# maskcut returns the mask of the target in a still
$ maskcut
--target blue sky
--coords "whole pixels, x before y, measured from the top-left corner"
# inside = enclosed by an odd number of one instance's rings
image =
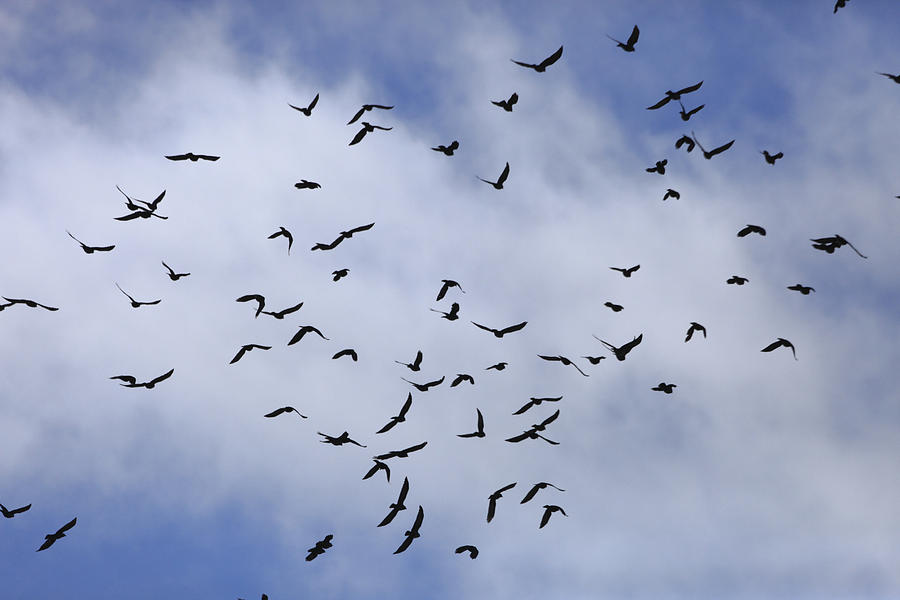
[[[55,314],[14,305],[0,317],[0,503],[33,508],[0,524],[3,598],[72,597],[327,598],[892,598],[900,596],[897,362],[900,358],[897,132],[900,86],[874,72],[898,73],[900,4],[853,0],[835,16],[830,1],[731,3],[697,1],[627,3],[304,3],[25,4],[0,8],[0,241],[0,294],[60,306]],[[547,431],[560,445],[503,442],[556,409],[545,405],[511,416],[531,396],[561,396],[560,417]],[[423,381],[471,372],[477,384],[416,393],[408,421],[376,435],[412,389],[400,377]],[[143,200],[167,190],[158,219],[116,223],[123,210],[117,186]],[[663,93],[704,80],[684,105],[706,107],[685,124],[672,106],[646,111]],[[362,480],[373,455],[427,440],[420,454],[390,461],[393,477]],[[396,105],[363,118],[388,127],[347,148],[358,127],[344,125],[363,102]],[[259,317],[234,299],[249,292],[265,294],[268,308],[305,305],[283,321]],[[734,148],[709,161],[672,145],[692,129],[707,149],[735,138]],[[842,234],[870,258],[815,251],[808,238]],[[176,374],[153,390],[123,389],[107,378],[123,372],[149,378],[173,368]],[[407,507],[390,526],[377,528],[406,475],[411,483]],[[624,362],[616,361],[592,335],[621,344],[641,332],[644,340]],[[421,535],[403,555],[393,555],[421,503],[426,513]],[[510,58],[538,62],[561,45],[564,57],[542,75],[517,67]],[[347,228],[376,222],[329,253],[308,250]],[[78,525],[48,551],[35,553],[43,537],[77,515]],[[216,163],[172,163],[162,156],[186,151],[222,155]],[[316,434],[346,431],[368,448],[321,444]],[[625,39],[635,23],[642,29],[635,54],[622,53],[604,34]],[[492,523],[485,523],[488,494],[514,480]],[[303,324],[315,324],[331,339],[285,344]],[[526,329],[498,340],[469,321],[500,327],[528,320]],[[305,550],[330,532],[336,537],[326,554],[307,564]],[[799,356],[758,351],[779,336],[792,340]],[[117,244],[110,254],[84,255],[65,230],[92,245]],[[567,355],[591,376],[537,359],[536,354]],[[512,168],[505,190],[496,191],[475,179],[496,177],[506,161]],[[162,298],[161,305],[133,310],[113,282],[142,299]],[[568,512],[538,530],[543,503],[559,504]],[[486,439],[456,438],[474,428],[476,407],[485,414]],[[465,291],[433,301],[443,278],[457,279]],[[239,346],[253,342],[274,346],[227,364]],[[544,490],[528,505],[518,501],[539,480],[567,490]],[[690,321],[703,322],[710,336],[683,343]],[[489,104],[515,91],[521,98],[511,114]],[[282,225],[294,233],[294,247],[265,238]],[[428,149],[455,138],[461,149],[450,159]],[[433,312],[456,301],[462,318],[450,323]],[[261,418],[284,404],[310,417]],[[317,92],[321,99],[309,119],[286,106],[307,104]],[[748,222],[766,227],[767,237],[734,235]],[[421,349],[425,357],[419,374],[400,366]],[[452,553],[462,543],[479,546],[475,561]],[[359,351],[359,363],[330,357],[346,346]],[[171,283],[161,260],[192,276]],[[662,157],[670,161],[664,177],[644,172]],[[323,183],[320,191],[294,190],[301,177]],[[763,148],[786,154],[774,167],[762,161]],[[649,390],[662,380],[679,385],[671,396]],[[784,289],[797,282],[817,289],[807,297]],[[608,269],[641,264],[629,280]],[[735,273],[750,278],[743,288],[724,284]],[[334,284],[330,272],[346,266],[351,275]],[[668,187],[681,191],[681,200],[660,200]],[[502,373],[484,369],[500,360],[510,364]],[[608,356],[595,367],[583,355]],[[626,306],[614,315],[604,301]]]

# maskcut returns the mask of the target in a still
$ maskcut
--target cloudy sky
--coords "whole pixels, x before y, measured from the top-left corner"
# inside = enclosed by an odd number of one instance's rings
[[[731,3],[690,0],[682,2],[304,3],[6,3],[0,11],[0,295],[59,306],[57,313],[15,305],[0,314],[0,503],[33,508],[0,524],[3,598],[356,598],[900,598],[900,398],[896,366],[900,361],[900,172],[900,86],[876,72],[900,73],[900,3],[854,0],[834,15],[830,0]],[[157,218],[113,221],[128,212],[116,187],[147,201],[166,190]],[[705,106],[685,124],[674,105],[645,110],[666,93],[702,81],[684,106]],[[427,441],[421,452],[388,461],[393,475],[362,480],[374,455]],[[361,118],[387,128],[348,148],[360,125],[345,125],[364,102],[395,106]],[[735,140],[732,148],[708,161],[673,144],[691,130],[707,149]],[[277,321],[234,299],[261,293],[272,311],[303,303],[302,309]],[[143,382],[174,368],[174,375],[151,390],[120,387],[110,376],[130,373]],[[830,255],[812,248],[810,239],[838,233],[869,258],[842,247]],[[543,441],[504,442],[558,410]],[[421,504],[425,514],[420,536],[404,554],[393,555]],[[375,225],[330,251],[310,252],[311,246],[373,221]],[[621,345],[641,333],[644,341],[619,363],[594,336]],[[407,510],[379,529],[406,476],[410,482]],[[78,525],[48,551],[35,553],[44,537],[77,515]],[[539,62],[562,45],[563,58],[541,74],[509,61]],[[625,40],[636,23],[641,31],[636,53],[623,53],[605,34]],[[490,524],[485,519],[490,492],[513,482]],[[286,345],[301,325],[315,325],[328,337]],[[188,152],[221,155],[217,162],[171,162],[163,156]],[[376,435],[412,391],[407,421]],[[527,320],[525,329],[498,339],[470,321],[498,328]],[[334,546],[310,563],[305,550],[330,533]],[[780,336],[793,342],[798,354],[759,351]],[[66,230],[91,246],[116,245],[111,253],[84,254]],[[500,192],[476,178],[495,179],[508,161],[511,175]],[[319,443],[344,431],[367,448]],[[475,429],[477,408],[484,414],[486,438],[458,438]],[[446,380],[421,394],[401,379]],[[567,355],[590,377],[538,355]],[[530,397],[564,396],[512,416]],[[706,325],[708,336],[683,341],[692,320]],[[262,416],[289,404],[309,418]],[[545,503],[566,510],[538,529]],[[530,502],[519,501],[539,481],[555,483]],[[134,310],[115,283],[138,299],[162,302]],[[453,158],[428,149],[454,140],[461,144]],[[293,232],[294,245],[266,238],[282,226]],[[229,364],[239,346],[272,345]],[[321,98],[309,118],[287,106],[308,104],[317,93]],[[448,321],[429,309],[446,310],[459,302],[460,320]],[[402,366],[420,349],[425,357],[417,374]],[[763,226],[768,235],[735,236],[747,223]],[[520,95],[511,114],[489,102]],[[442,278],[462,285],[436,302]],[[476,561],[453,551],[466,543],[480,548]],[[471,373],[476,384],[448,387],[458,373]],[[345,347],[358,351],[358,362],[330,357]],[[160,261],[191,276],[171,282]],[[678,384],[671,396],[650,390],[661,381]],[[785,288],[798,282],[816,288],[807,297]],[[662,158],[669,161],[663,176],[644,171]],[[319,190],[294,189],[300,178],[322,183]],[[627,280],[610,267],[642,266]],[[785,152],[773,167],[760,152]],[[733,274],[750,279],[743,287],[725,284]],[[661,200],[668,187],[680,191],[681,200]]]

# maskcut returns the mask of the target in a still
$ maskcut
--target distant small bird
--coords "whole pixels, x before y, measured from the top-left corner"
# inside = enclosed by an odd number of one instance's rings
[[[294,335],[288,343],[287,346],[292,345],[298,342],[308,333],[315,333],[325,340],[330,340],[322,334],[320,330],[313,326],[309,325],[303,325],[305,326],[300,326],[298,332],[294,334]]]
[[[367,473],[363,476],[363,480],[370,478],[375,475],[378,471],[383,470],[386,476],[387,482],[390,482],[390,470],[389,466],[385,463],[379,460],[374,460],[374,464]]]
[[[567,366],[571,365],[581,374],[586,377],[590,375],[585,373],[572,361],[566,357],[560,355],[556,356],[538,355],[538,357],[544,360],[554,362],[559,362],[564,365]]]
[[[60,309],[57,307],[53,307],[39,303],[35,301],[28,299],[14,299],[6,297],[1,297],[9,303],[3,308],[17,304],[23,304],[30,308],[42,308],[49,311],[57,311]]]
[[[642,339],[642,334],[638,335],[631,341],[619,347],[614,346],[592,334],[595,338],[606,346],[616,357],[620,361],[624,361],[628,353],[635,347],[641,343]]]
[[[695,143],[693,139],[683,134],[675,143],[676,149],[680,149],[682,145],[686,145],[686,151],[689,153],[695,148]]]
[[[521,500],[520,505],[529,502],[536,495],[538,491],[546,488],[549,486],[561,492],[565,492],[565,490],[558,487],[550,483],[546,482],[539,482],[534,485],[526,494],[524,498]]]
[[[410,453],[418,451],[425,447],[427,445],[427,441],[411,446],[401,450],[393,451],[372,457],[376,460],[387,460],[393,458],[407,458]]]
[[[311,561],[320,555],[324,554],[326,549],[332,547],[333,534],[328,534],[321,541],[317,541],[313,547],[307,550],[308,554],[305,560],[307,561]],[[263,600],[267,600],[265,597]]]
[[[520,66],[532,69],[539,73],[543,73],[547,68],[559,60],[563,53],[563,46],[561,46],[555,52],[538,64],[533,64],[522,62],[512,59],[510,60]]]
[[[358,120],[365,112],[370,111],[375,108],[385,110],[389,110],[395,107],[391,106],[372,104],[364,104],[354,116],[347,124],[348,125],[352,124]]]
[[[661,382],[656,386],[651,388],[650,390],[663,392],[670,395],[673,391],[673,389],[678,386],[675,384]]]
[[[197,162],[198,160],[215,161],[219,160],[220,156],[216,156],[201,154],[194,154],[190,152],[189,153],[177,155],[168,155],[164,157],[168,159],[174,161],[178,161],[189,160],[193,162]]]
[[[430,311],[441,313],[442,317],[443,318],[451,321],[459,319],[458,314],[460,307],[458,303],[454,302],[451,306],[451,310],[448,312],[446,312],[434,309],[429,309]]]
[[[474,379],[471,375],[467,374],[457,374],[456,378],[453,381],[450,385],[450,387],[455,387],[460,384],[464,382],[468,382],[472,385],[474,385]]]
[[[168,274],[169,278],[173,281],[177,281],[179,279],[190,275],[192,273],[177,273],[162,260],[162,265],[168,270]]]
[[[638,26],[635,25],[627,41],[624,43],[606,34],[608,38],[615,42],[616,42],[618,48],[622,49],[626,52],[635,52],[635,45],[638,40],[640,32]]]
[[[246,345],[242,345],[238,351],[229,364],[233,364],[239,361],[243,357],[245,353],[250,351],[254,349],[267,350],[271,349],[271,346],[266,346],[255,344],[248,344]]]
[[[424,512],[421,504],[418,509],[417,516],[411,528],[404,533],[406,537],[400,545],[394,552],[394,554],[398,554],[404,552],[411,544],[414,539],[420,537],[419,531],[424,518]]]
[[[481,329],[493,333],[495,337],[500,338],[507,334],[518,331],[522,329],[527,325],[527,321],[518,324],[512,325],[500,330],[484,326],[477,323],[473,321],[472,323]]]
[[[297,311],[302,307],[304,303],[302,301],[297,304],[291,307],[284,309],[280,311],[261,311],[261,314],[265,314],[274,317],[275,319],[282,320],[287,315]]]
[[[83,251],[87,254],[91,254],[95,252],[107,252],[113,250],[115,247],[115,245],[96,247],[88,246],[79,240],[66,229],[67,234],[74,240],[79,243]]]
[[[510,170],[509,163],[507,162],[501,174],[496,182],[494,182],[478,177],[482,181],[491,185],[498,190],[502,190],[504,184],[508,177]]]
[[[240,297],[236,299],[236,302],[249,302],[254,301],[258,304],[256,312],[255,317],[258,317],[265,305],[265,300],[264,296],[257,294],[249,294]]]
[[[770,352],[780,347],[790,348],[795,359],[797,360],[795,348],[791,342],[786,339],[782,338],[776,338],[778,339],[761,350],[761,352]]]
[[[834,236],[811,239],[809,240],[813,242],[812,246],[816,249],[824,251],[829,254],[831,254],[837,249],[845,245],[849,245],[859,256],[865,259],[868,257],[861,254],[851,243],[841,236],[836,234]]]
[[[321,440],[322,443],[327,443],[338,446],[348,443],[350,443],[364,448],[367,447],[350,438],[348,432],[344,431],[338,436],[332,436],[319,432],[316,433],[326,439]]]
[[[352,348],[348,348],[339,351],[332,356],[332,359],[338,359],[344,356],[349,356],[353,362],[358,362],[358,355],[356,351]]]
[[[734,275],[725,281],[728,284],[733,284],[741,286],[748,282],[750,279],[740,276]]]
[[[54,533],[45,535],[45,540],[41,546],[39,547],[37,551],[42,551],[47,549],[53,545],[57,541],[66,536],[66,532],[75,526],[78,518],[73,518],[72,520],[60,528]]]
[[[768,150],[764,150],[759,152],[764,156],[766,162],[771,165],[775,164],[776,160],[783,158],[783,152],[779,152],[775,154],[770,154]]]
[[[362,122],[363,127],[356,135],[348,145],[352,146],[362,141],[366,134],[373,132],[377,129],[381,130],[388,131],[392,129],[392,127],[384,127],[376,125],[373,125],[367,122]]]
[[[702,325],[696,322],[691,322],[689,328],[686,333],[685,343],[689,341],[692,337],[695,331],[700,331],[705,339],[707,336],[706,328]]]
[[[670,189],[667,189],[665,194],[662,201],[666,201],[669,197],[673,198],[677,200],[680,199],[680,193],[677,191],[673,189],[669,188]]]
[[[845,8],[847,0],[836,0],[834,7],[833,13],[836,14],[839,8]]]
[[[375,433],[379,434],[387,432],[399,423],[405,422],[407,414],[412,404],[412,396],[410,392],[398,415],[390,418],[389,422]]]
[[[621,305],[619,305],[608,301],[604,303],[604,307],[605,306],[609,308],[614,312],[619,312],[623,310],[625,308]]]
[[[810,292],[815,292],[815,289],[811,287],[802,285],[798,283],[787,287],[787,289],[800,292],[803,295],[809,295]]]
[[[657,173],[661,175],[664,175],[666,171],[667,159],[663,159],[662,161],[656,161],[655,166],[644,169],[649,173]]]
[[[749,224],[737,233],[737,237],[744,237],[752,233],[756,233],[762,236],[766,236],[766,231],[763,227]]]
[[[405,477],[396,502],[390,504],[389,508],[390,508],[389,512],[377,526],[378,527],[386,526],[393,521],[393,520],[400,511],[408,509],[407,508],[404,503],[409,491],[409,485],[408,478]]]
[[[890,74],[889,73],[877,72],[877,73],[886,77],[898,84],[900,84],[900,74],[896,75]]]
[[[735,141],[734,139],[710,151],[706,151],[696,138],[694,133],[692,130],[692,136],[695,142],[700,149],[703,153],[704,157],[708,160],[716,155],[726,151],[732,146]]]
[[[537,398],[533,397],[524,405],[519,409],[515,412],[511,414],[515,415],[519,415],[524,413],[531,408],[535,406],[538,406],[544,402],[557,402],[561,400],[563,396],[557,397],[549,397]]]
[[[125,375],[113,376],[109,378],[127,382],[119,385],[131,388],[143,387],[147,389],[152,389],[159,383],[171,377],[174,372],[174,368],[148,382],[141,383],[137,383],[135,376]]]
[[[503,497],[503,492],[510,490],[516,486],[517,482],[514,482],[499,489],[490,494],[488,498],[489,500],[487,515],[487,522],[490,523],[494,517],[495,513],[497,500]]]
[[[339,269],[332,272],[333,277],[333,281],[336,282],[340,280],[341,278],[346,277],[349,273],[348,267],[343,269]]]
[[[678,100],[680,107],[680,116],[683,121],[688,121],[692,115],[694,115],[705,107],[705,104],[702,104],[694,108],[689,111],[686,110],[683,104],[680,99]]]
[[[655,110],[660,108],[671,101],[680,100],[681,96],[698,90],[702,86],[703,80],[698,83],[681,89],[675,92],[667,90],[663,99],[662,99],[654,105],[646,108],[648,110]]]
[[[298,189],[317,189],[323,187],[319,183],[302,179],[300,181],[294,184],[294,187]]]
[[[416,355],[414,361],[410,363],[404,363],[400,361],[394,361],[395,363],[403,365],[410,369],[411,371],[416,372],[420,370],[420,366],[423,358],[422,350],[419,350]]]
[[[19,508],[13,509],[8,509],[0,503],[0,512],[4,517],[9,519],[14,517],[17,514],[23,513],[27,511],[31,508],[31,504]]]
[[[554,505],[544,505],[543,508],[545,509],[540,523],[539,528],[543,528],[548,523],[551,516],[554,512],[560,512],[563,516],[567,516],[564,510],[560,506]]]
[[[445,377],[443,376],[438,380],[431,381],[423,384],[418,384],[402,377],[400,378],[414,386],[418,391],[423,392],[427,392],[431,387],[435,387],[439,385],[444,381]]]
[[[509,112],[513,112],[513,107],[518,101],[518,94],[514,92],[511,95],[508,100],[492,101],[490,102],[493,104],[504,109],[505,111]]]
[[[444,298],[446,294],[450,287],[456,287],[461,291],[459,292],[466,293],[462,289],[459,283],[453,280],[444,279],[441,280],[443,284],[436,297],[436,301],[439,301]]]
[[[626,278],[630,278],[633,273],[640,269],[640,264],[627,268],[610,267],[610,269],[616,271],[620,272]]]
[[[291,247],[293,242],[293,237],[291,233],[287,229],[282,226],[280,226],[278,231],[268,236],[268,239],[274,239],[280,236],[285,237],[288,241],[288,254],[290,254]]]
[[[317,93],[313,99],[306,108],[295,106],[289,103],[288,104],[290,107],[302,113],[307,117],[311,116],[311,112],[316,105],[319,99],[319,94]]]
[[[505,369],[508,365],[508,363],[506,362],[499,362],[486,368],[485,370],[494,370],[501,371]]]
[[[597,365],[601,359],[602,360],[603,360],[607,357],[603,356],[582,356],[582,358],[584,358],[588,360],[592,365]]]
[[[484,426],[484,421],[483,416],[480,409],[476,409],[477,413],[477,428],[475,432],[463,434],[458,434],[457,437],[465,438],[476,437],[481,438],[485,437]]]
[[[469,552],[469,559],[476,559],[479,553],[478,548],[473,545],[463,545],[455,549],[455,554],[461,554],[465,552]]]
[[[302,414],[295,408],[291,406],[286,406],[277,409],[269,413],[264,415],[265,418],[274,418],[282,414],[289,413],[293,413],[297,414],[300,418],[304,419],[309,418]]]
[[[446,146],[444,145],[439,145],[430,149],[440,152],[448,156],[453,156],[455,150],[457,150],[459,146],[459,143],[456,139]]]
[[[145,302],[141,301],[137,301],[120,287],[118,284],[114,282],[117,288],[125,295],[129,298],[130,302],[132,308],[138,308],[142,306],[159,304],[161,301],[161,299]]]

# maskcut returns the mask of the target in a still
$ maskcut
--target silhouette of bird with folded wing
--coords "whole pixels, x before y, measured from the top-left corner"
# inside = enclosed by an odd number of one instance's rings
[[[130,302],[132,308],[139,308],[142,306],[159,304],[161,301],[161,299],[156,300],[147,302],[141,301],[137,301],[120,287],[118,283],[114,282],[117,288],[125,295],[129,298]]]
[[[642,333],[632,339],[632,341],[628,342],[620,347],[616,347],[592,334],[594,338],[604,344],[616,357],[620,361],[624,361],[628,353],[635,347],[641,343],[642,339]]]
[[[294,334],[294,335],[288,343],[288,346],[292,345],[298,342],[308,333],[315,333],[325,340],[330,340],[322,334],[320,330],[313,326],[309,325],[303,325],[305,326],[300,326],[298,332]]]
[[[198,160],[213,161],[219,160],[220,156],[207,155],[203,154],[196,154],[190,152],[178,155],[168,155],[164,157],[173,161],[178,161],[189,160],[196,163]]]
[[[544,505],[543,508],[545,509],[540,523],[539,528],[543,528],[548,523],[551,516],[554,512],[560,512],[563,516],[567,516],[564,510],[560,506],[554,505]]]
[[[833,15],[837,13],[839,8],[845,8],[846,6],[846,2],[849,0],[836,0],[833,11]]]
[[[486,368],[485,370],[494,370],[501,371],[505,369],[508,365],[508,363],[506,362],[498,362]]]
[[[255,344],[249,344],[245,345],[242,345],[233,358],[229,364],[233,364],[239,361],[244,355],[246,353],[254,349],[267,350],[271,349],[271,346],[266,346]]]
[[[638,26],[635,25],[627,41],[624,43],[606,34],[606,36],[617,44],[617,47],[622,49],[626,52],[635,52],[635,45],[638,40],[640,32]]]
[[[489,500],[487,515],[487,522],[490,523],[494,517],[496,509],[496,504],[497,500],[503,497],[503,493],[514,488],[518,482],[514,482],[499,489],[490,494],[488,498]]]
[[[704,157],[708,160],[716,155],[726,151],[732,146],[735,141],[734,139],[722,145],[715,148],[710,151],[706,151],[696,138],[694,133],[692,130],[692,136],[695,142],[700,149],[703,153]]]
[[[707,336],[706,328],[702,325],[696,322],[691,322],[689,328],[686,333],[685,343],[689,341],[692,337],[695,331],[700,331],[705,339]]]
[[[408,509],[407,508],[404,503],[409,491],[409,485],[408,478],[405,477],[397,500],[389,506],[390,509],[388,514],[384,518],[376,527],[381,527],[387,525],[392,522],[392,521],[400,511]]]
[[[544,402],[557,402],[561,400],[563,396],[558,397],[530,398],[529,402],[522,406],[522,407],[512,414],[517,415],[522,414],[534,406],[538,406]]]
[[[476,437],[481,438],[485,437],[484,426],[484,421],[483,416],[480,409],[476,409],[477,413],[477,428],[475,432],[463,434],[458,434],[457,437],[465,438]]]
[[[295,408],[291,406],[286,406],[277,409],[269,413],[264,415],[265,418],[273,418],[281,415],[287,413],[293,413],[297,414],[300,418],[304,419],[309,418],[302,414]]]
[[[362,122],[363,128],[359,131],[348,145],[352,146],[362,141],[366,134],[373,132],[377,129],[381,130],[388,131],[392,129],[392,127],[384,127],[376,125],[371,124],[367,122]]]
[[[412,396],[410,392],[398,415],[390,418],[389,422],[375,433],[379,434],[387,432],[399,423],[406,421],[406,416],[412,404]]]
[[[191,275],[191,273],[177,273],[162,260],[162,265],[167,269],[169,278],[173,281],[176,281],[181,278]]]
[[[435,301],[439,301],[444,298],[446,294],[450,287],[456,287],[461,291],[459,292],[466,293],[462,289],[459,283],[453,280],[445,279],[441,280],[443,284],[438,293]]]
[[[274,239],[280,236],[285,237],[288,241],[288,254],[290,254],[291,247],[293,242],[293,237],[291,233],[287,229],[282,226],[280,226],[278,231],[270,235],[267,239]]]
[[[455,551],[456,554],[461,554],[465,552],[469,552],[470,559],[476,559],[479,553],[478,548],[473,545],[464,545],[456,548]]]
[[[812,246],[816,249],[824,251],[829,254],[831,254],[837,249],[845,245],[849,245],[859,256],[865,259],[869,257],[861,254],[851,243],[841,236],[836,234],[835,236],[810,239],[813,243]]]
[[[113,250],[115,247],[115,245],[96,247],[88,246],[79,240],[72,234],[66,229],[66,233],[74,240],[79,243],[83,251],[87,254],[91,254],[95,252],[107,252]]]
[[[375,475],[378,471],[383,470],[385,473],[387,482],[390,482],[390,470],[389,466],[385,463],[379,460],[373,460],[374,464],[367,473],[363,476],[363,480],[370,478]]]
[[[521,330],[527,325],[527,321],[522,322],[499,330],[482,325],[472,321],[475,326],[486,331],[493,333],[495,337],[500,338],[507,334]]]
[[[513,107],[518,101],[518,94],[514,92],[507,100],[491,101],[491,103],[497,106],[503,108],[506,112],[513,112]]]
[[[737,233],[737,237],[745,237],[751,233],[755,233],[761,236],[766,236],[766,231],[763,227],[756,225],[749,224]]]
[[[352,124],[358,120],[365,112],[370,111],[376,108],[384,110],[389,110],[395,107],[394,106],[390,106],[374,104],[364,104],[354,116],[347,124],[348,125]]]
[[[393,451],[383,454],[374,456],[373,459],[378,460],[387,460],[393,458],[407,458],[409,454],[420,450],[427,445],[427,441],[411,446],[401,450]]]
[[[467,374],[457,374],[456,378],[453,381],[450,385],[450,387],[455,387],[460,384],[464,382],[468,382],[472,385],[474,385],[474,379],[471,375]]]
[[[686,145],[686,151],[689,153],[695,148],[695,143],[693,139],[683,134],[675,143],[676,149],[680,149],[682,145]]]
[[[734,275],[725,281],[728,284],[732,284],[736,285],[741,286],[749,282],[749,279],[738,275]]]
[[[610,302],[605,302],[604,305],[605,306],[609,308],[614,312],[619,312],[623,310],[625,308],[621,305],[620,305]]]
[[[688,121],[690,118],[692,116],[704,108],[706,104],[702,104],[694,108],[689,111],[686,110],[683,104],[680,99],[678,100],[680,107],[680,116],[683,121]]]
[[[344,269],[339,269],[332,272],[333,277],[333,281],[336,282],[345,277],[349,274],[349,268],[342,268]]]
[[[313,547],[307,550],[308,554],[305,560],[307,561],[311,561],[321,554],[324,554],[326,549],[332,547],[333,534],[327,534],[322,541],[317,541]],[[266,600],[264,593],[264,600]]]
[[[778,339],[761,350],[761,352],[770,352],[778,348],[783,347],[790,348],[795,359],[797,360],[795,348],[791,342],[786,339],[782,338],[776,338]]]
[[[451,306],[451,310],[448,312],[446,312],[434,309],[429,309],[430,311],[441,313],[442,317],[440,317],[452,321],[459,319],[458,314],[460,307],[458,303],[454,302]]]
[[[666,201],[669,197],[673,198],[677,200],[680,199],[680,193],[677,191],[673,189],[669,188],[666,192],[663,197],[663,201]]]
[[[16,299],[5,297],[1,297],[5,300],[10,304],[4,306],[11,306],[17,304],[23,304],[30,308],[42,308],[51,312],[60,310],[58,307],[53,307],[39,303],[35,301],[28,299]]]
[[[579,373],[586,377],[590,375],[585,373],[572,361],[566,357],[560,355],[556,356],[538,355],[538,357],[544,360],[548,361],[552,361],[559,362],[564,365],[568,366],[569,365],[573,366]]]
[[[141,383],[137,383],[135,376],[125,375],[113,376],[109,378],[127,382],[119,385],[131,388],[143,387],[147,389],[152,389],[159,383],[171,377],[174,372],[174,368],[148,382]]]
[[[411,544],[414,539],[420,537],[419,531],[424,518],[424,512],[422,507],[420,504],[416,518],[411,529],[406,531],[404,535],[406,536],[404,540],[394,552],[394,554],[398,554],[404,552]]]
[[[661,175],[664,175],[666,171],[667,159],[663,159],[662,161],[657,161],[653,167],[645,168],[646,172],[651,173],[657,173]]]
[[[531,64],[511,59],[512,62],[523,67],[530,68],[539,73],[543,73],[547,68],[559,60],[563,53],[563,46],[561,46],[555,52],[538,64]]]
[[[280,311],[261,311],[261,314],[265,314],[273,317],[279,320],[283,320],[285,316],[292,313],[297,311],[302,307],[304,303],[302,301],[297,304],[291,307],[284,309]]]
[[[311,112],[316,105],[319,99],[319,94],[317,93],[313,99],[306,108],[295,106],[289,103],[288,104],[290,107],[302,113],[307,117],[311,116]]]
[[[603,360],[607,357],[603,356],[582,356],[582,358],[584,358],[588,360],[592,365],[597,365],[601,359],[602,360]]]
[[[294,187],[298,189],[318,189],[322,187],[319,183],[303,179],[300,180],[300,181],[294,184]]]
[[[395,363],[400,364],[405,366],[412,371],[416,372],[420,370],[420,366],[423,359],[423,355],[421,350],[418,350],[414,361],[410,363],[404,363],[400,361],[394,361]]]
[[[775,154],[771,154],[768,150],[764,150],[759,152],[764,156],[766,162],[771,165],[775,164],[776,160],[783,158],[783,152],[779,152]]]
[[[319,432],[316,433],[326,439],[321,440],[321,443],[328,443],[336,446],[340,446],[346,443],[350,443],[364,448],[367,447],[350,438],[348,432],[344,431],[338,436],[332,436]]]
[[[617,271],[621,273],[625,278],[630,278],[634,272],[640,269],[640,264],[627,268],[610,267],[611,270]]]
[[[311,251],[320,250],[332,250],[338,245],[345,239],[343,236],[339,236],[339,237],[329,244],[319,242],[314,245],[311,249]]]
[[[332,356],[332,359],[338,359],[344,356],[349,356],[353,362],[358,362],[358,355],[356,351],[352,348],[348,348],[339,351]]]
[[[526,503],[533,499],[537,492],[548,487],[552,487],[557,490],[561,492],[565,492],[565,490],[557,487],[551,483],[545,482],[539,482],[534,485],[526,494],[524,498],[521,500],[520,504]]]
[[[787,289],[800,292],[803,295],[809,295],[810,292],[815,292],[815,289],[809,286],[805,286],[798,283],[787,287]]]
[[[498,190],[502,190],[505,182],[507,180],[510,169],[508,161],[504,168],[497,181],[494,182],[478,177],[480,180],[491,185]]]
[[[438,380],[431,381],[423,384],[419,384],[411,381],[407,379],[401,377],[401,379],[412,385],[421,392],[427,392],[431,387],[435,387],[439,385],[444,381],[445,377],[443,376]]]
[[[703,81],[702,80],[698,83],[681,89],[675,92],[667,90],[664,98],[652,106],[646,108],[648,110],[655,110],[660,108],[671,101],[680,100],[681,96],[698,90],[702,85]]]
[[[440,152],[448,156],[454,156],[454,151],[458,149],[460,143],[456,140],[454,140],[448,145],[439,145],[430,149]]]
[[[61,527],[54,533],[45,535],[45,539],[42,545],[38,549],[37,551],[42,551],[49,548],[57,541],[66,536],[66,532],[75,526],[78,518],[74,518],[69,522]]]
[[[9,519],[14,517],[17,514],[23,513],[27,511],[31,508],[31,504],[19,508],[13,509],[8,509],[0,503],[0,512],[4,517]]]
[[[236,302],[249,302],[254,301],[258,304],[256,312],[255,317],[258,317],[265,305],[265,300],[264,296],[257,294],[249,294],[240,297],[236,299]]]
[[[671,394],[677,385],[671,383],[661,382],[656,386],[651,388],[652,391],[658,391],[663,392],[667,394]]]

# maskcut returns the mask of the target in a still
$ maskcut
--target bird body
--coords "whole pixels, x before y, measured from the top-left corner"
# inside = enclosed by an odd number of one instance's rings
[[[635,347],[641,343],[642,339],[642,334],[641,334],[633,338],[633,340],[625,344],[620,347],[616,347],[609,343],[599,338],[595,334],[593,337],[602,343],[614,354],[619,361],[624,361],[628,353]]]
[[[706,328],[702,325],[696,322],[691,322],[689,328],[686,333],[685,343],[689,341],[692,337],[695,331],[701,331],[705,339],[707,336]]]
[[[491,103],[497,106],[503,108],[507,112],[513,112],[513,107],[518,101],[518,94],[514,92],[507,100],[491,101]]]
[[[326,549],[332,547],[333,534],[327,534],[324,539],[315,543],[314,547],[307,550],[308,554],[305,560],[307,561],[311,561],[320,555],[324,553]]]
[[[302,113],[307,117],[311,116],[311,112],[316,105],[319,99],[319,94],[317,93],[313,99],[306,108],[295,106],[289,103],[288,104],[290,107]]]
[[[667,394],[671,394],[676,386],[678,385],[674,384],[661,382],[656,386],[651,388],[650,390],[663,392]]]
[[[555,512],[560,512],[563,516],[567,516],[564,510],[560,506],[554,505],[544,505],[543,508],[545,509],[540,523],[539,528],[543,528],[546,524],[547,525],[551,516]]]
[[[454,156],[454,151],[458,149],[460,143],[456,140],[454,140],[448,145],[439,145],[430,149],[440,152],[448,156]]]
[[[783,152],[779,152],[775,154],[771,154],[768,150],[763,150],[759,152],[764,156],[766,162],[771,165],[775,164],[776,160],[783,158]]]

